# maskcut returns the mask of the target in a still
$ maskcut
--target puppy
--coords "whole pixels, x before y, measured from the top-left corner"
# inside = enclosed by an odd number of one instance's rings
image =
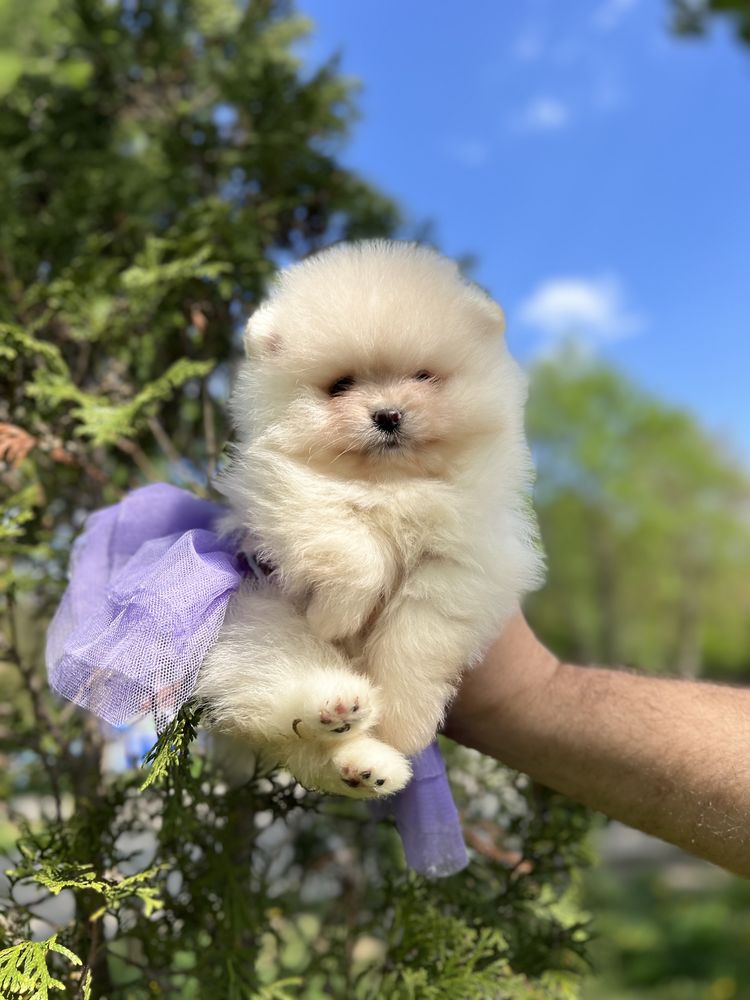
[[[284,764],[305,786],[362,797],[386,796],[402,788],[411,774],[407,758],[432,741],[464,670],[479,659],[517,606],[522,594],[540,584],[542,563],[529,496],[532,470],[522,424],[527,381],[505,347],[503,311],[487,294],[463,278],[455,264],[426,248],[406,243],[377,241],[335,246],[281,273],[267,301],[253,315],[246,330],[246,356],[231,404],[239,442],[219,485],[233,511],[223,529],[240,533],[245,550],[274,567],[268,586],[241,589],[233,600],[221,636],[202,666],[197,693],[207,704],[213,724]]]

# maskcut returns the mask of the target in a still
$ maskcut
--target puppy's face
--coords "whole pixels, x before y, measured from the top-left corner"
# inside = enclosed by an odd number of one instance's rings
[[[263,433],[282,452],[338,474],[378,478],[393,473],[438,474],[478,438],[507,428],[518,405],[518,372],[504,349],[502,312],[483,292],[463,280],[454,264],[423,248],[398,243],[367,243],[334,248],[285,272],[270,300],[254,316],[248,327],[248,359],[234,403],[237,420],[253,437]]]

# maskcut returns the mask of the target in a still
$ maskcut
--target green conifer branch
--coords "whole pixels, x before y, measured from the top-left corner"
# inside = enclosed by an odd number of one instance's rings
[[[4,998],[18,997],[24,1000],[48,1000],[50,990],[65,990],[65,985],[51,974],[47,963],[49,952],[58,953],[68,959],[73,965],[80,966],[83,962],[77,955],[57,941],[57,933],[40,942],[25,940],[0,952],[0,995]]]
[[[200,709],[189,704],[182,707],[175,718],[164,730],[143,760],[143,766],[150,765],[150,770],[139,790],[144,791],[152,785],[165,783],[175,776],[186,773],[189,767],[189,747],[197,735],[199,721],[202,713]]]

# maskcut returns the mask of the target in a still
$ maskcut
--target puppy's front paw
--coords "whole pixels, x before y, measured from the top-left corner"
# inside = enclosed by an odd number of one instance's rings
[[[406,758],[386,744],[371,738],[363,737],[349,743],[334,755],[332,763],[336,775],[341,783],[337,789],[335,785],[329,789],[351,797],[368,799],[385,797],[401,790],[408,782],[411,776],[411,768]]]
[[[306,691],[298,714],[292,719],[291,728],[299,738],[305,740],[339,740],[348,734],[363,733],[376,724],[379,716],[377,691],[366,678],[340,671],[333,671],[329,673],[321,673],[312,679]]]

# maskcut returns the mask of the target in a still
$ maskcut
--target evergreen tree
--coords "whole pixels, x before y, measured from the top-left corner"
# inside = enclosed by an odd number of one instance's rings
[[[738,40],[746,45],[750,45],[750,0],[671,0],[672,17],[674,29],[680,34],[688,36],[703,36],[711,22],[719,18],[726,20],[732,26]]]
[[[373,822],[359,803],[307,794],[280,774],[263,774],[231,791],[193,745],[200,720],[188,705],[150,754],[148,777],[136,766],[115,774],[106,768],[107,744],[97,720],[47,695],[42,655],[46,623],[61,595],[70,543],[88,513],[148,480],[169,480],[207,496],[226,428],[222,413],[241,326],[277,265],[337,239],[390,233],[399,222],[395,205],[338,163],[337,150],[353,118],[352,84],[340,76],[334,60],[309,73],[297,54],[307,26],[285,3],[257,0],[0,0],[0,566],[3,642],[0,652],[0,838],[13,860],[0,921],[0,996],[44,998],[64,989],[69,996],[223,998],[473,998],[574,996],[586,934],[569,892],[571,872],[582,859],[586,817],[489,761],[455,749],[450,763],[474,860],[465,874],[433,884],[406,873],[393,829]]]

